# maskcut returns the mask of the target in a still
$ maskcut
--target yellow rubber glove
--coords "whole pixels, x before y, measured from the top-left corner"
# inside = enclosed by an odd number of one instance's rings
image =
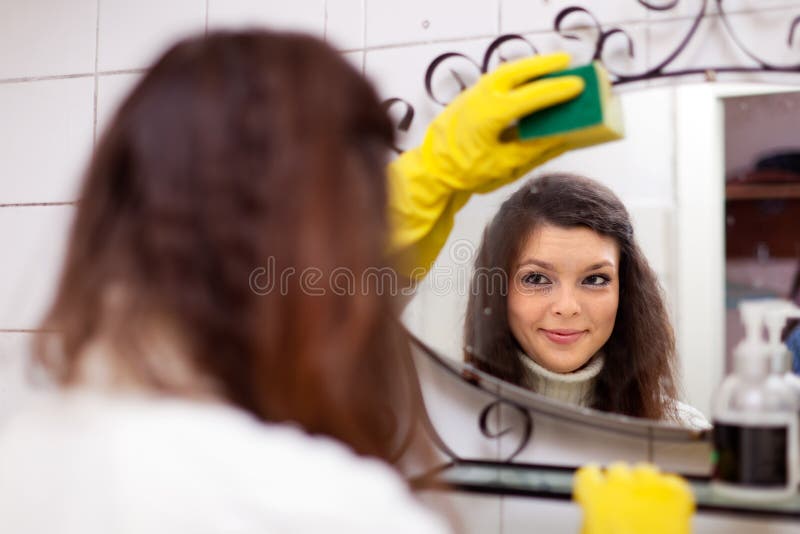
[[[471,194],[489,192],[522,176],[536,166],[562,153],[568,147],[563,139],[501,141],[501,133],[520,118],[541,109],[574,98],[583,90],[584,82],[577,75],[535,80],[539,76],[568,68],[570,59],[568,53],[560,53],[531,57],[503,64],[463,92],[432,121],[420,146],[403,153],[389,165],[389,191],[390,253],[398,257],[400,271],[415,280],[422,278],[436,258],[452,228],[455,214],[468,200]]]
[[[584,515],[581,534],[688,534],[690,530],[690,520],[695,508],[693,495],[687,482],[679,476],[672,474],[662,474],[655,466],[648,464],[638,464],[632,470],[626,463],[616,463],[609,466],[604,474],[599,467],[591,465],[580,468],[574,477],[573,497],[583,508]]]

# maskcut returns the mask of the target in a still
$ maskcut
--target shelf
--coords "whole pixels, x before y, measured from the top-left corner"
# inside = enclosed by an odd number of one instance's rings
[[[569,501],[572,497],[572,483],[575,469],[570,467],[477,461],[461,461],[443,466],[427,476],[413,480],[412,485],[418,489],[451,490],[494,495],[508,495]],[[708,477],[686,476],[696,501],[698,511],[756,517],[793,518],[800,519],[800,493],[786,500],[761,502],[737,501],[717,495],[712,491]]]
[[[779,199],[800,198],[800,183],[727,183],[725,189],[725,194],[726,200],[774,199]]]

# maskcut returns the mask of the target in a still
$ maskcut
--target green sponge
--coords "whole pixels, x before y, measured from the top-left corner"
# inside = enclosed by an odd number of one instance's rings
[[[542,78],[570,75],[580,76],[585,82],[585,89],[578,97],[560,104],[540,110],[519,120],[518,125],[518,134],[520,139],[540,139],[558,136],[564,137],[570,148],[584,147],[608,141],[620,139],[624,136],[624,129],[621,108],[618,98],[611,91],[611,87],[607,73],[600,63],[596,61],[589,64],[547,75]]]

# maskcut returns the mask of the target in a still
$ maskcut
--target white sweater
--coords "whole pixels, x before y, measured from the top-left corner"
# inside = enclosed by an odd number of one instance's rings
[[[604,364],[603,354],[599,353],[592,357],[586,365],[577,371],[569,373],[559,373],[553,372],[541,366],[524,353],[520,353],[520,358],[523,362],[528,372],[528,385],[536,392],[549,398],[577,406],[590,406],[593,401],[594,384],[597,376],[602,369]],[[674,400],[675,406],[675,420],[667,421],[695,430],[709,429],[711,425],[700,411],[693,407],[680,401]]]
[[[449,531],[444,522],[417,502],[400,477],[382,462],[360,458],[334,440],[312,437],[288,425],[262,424],[241,410],[219,404],[90,393],[70,393],[49,397],[10,419],[0,430],[0,532],[34,534],[136,534],[354,533],[441,534]]]

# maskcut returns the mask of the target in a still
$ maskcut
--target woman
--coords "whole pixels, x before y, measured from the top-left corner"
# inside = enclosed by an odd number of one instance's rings
[[[370,85],[334,51],[315,39],[290,33],[214,33],[176,44],[154,65],[124,102],[98,144],[83,185],[59,288],[42,328],[56,335],[41,338],[36,354],[62,389],[5,424],[0,435],[0,532],[349,532],[443,533],[447,525],[418,504],[397,472],[387,464],[404,452],[403,461],[425,461],[425,449],[405,449],[400,442],[415,428],[421,402],[407,347],[395,325],[396,303],[382,288],[359,284],[356,291],[342,291],[341,278],[388,267],[386,158],[393,128]],[[497,134],[514,117],[578,94],[575,82],[569,91],[507,110],[498,121],[485,109],[474,115],[475,90],[446,112],[448,124],[458,123],[472,150],[498,146]],[[393,241],[395,254],[404,253],[426,238],[449,201],[427,206],[424,216],[403,224],[402,209],[413,208],[422,190],[408,196],[407,165],[391,172],[391,204],[404,237]],[[506,79],[511,71],[522,81],[567,65],[568,58],[560,54],[497,70]],[[507,179],[542,155],[534,145],[481,177]],[[492,75],[483,79],[494,102],[517,95],[513,87],[498,88]],[[441,140],[427,143],[426,164],[444,156]]]
[[[681,423],[698,429],[709,426],[700,412],[677,401],[675,373],[675,340],[656,277],[635,241],[629,215],[620,200],[605,186],[584,177],[556,173],[531,180],[506,200],[485,231],[477,257],[465,324],[467,353],[466,360],[493,375],[561,401],[627,415]]]
[[[58,292],[42,328],[60,333],[57,340],[41,339],[39,355],[66,392],[8,422],[0,439],[0,525],[3,532],[446,532],[445,523],[420,506],[387,463],[399,453],[395,437],[412,424],[418,404],[409,381],[408,356],[393,322],[394,302],[373,290],[351,296],[305,291],[303,278],[283,276],[281,285],[268,294],[250,287],[254,269],[272,264],[278,274],[313,267],[325,272],[336,266],[356,273],[384,264],[386,147],[392,143],[392,126],[371,87],[338,54],[317,40],[301,36],[264,33],[216,34],[182,42],[167,52],[132,91],[99,143],[84,182]]]

